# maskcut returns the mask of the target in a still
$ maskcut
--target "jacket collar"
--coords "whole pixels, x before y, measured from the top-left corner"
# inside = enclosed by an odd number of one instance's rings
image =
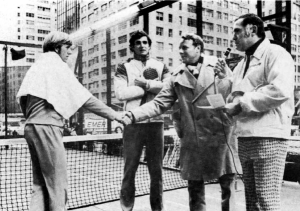
[[[253,55],[255,57],[258,59],[261,59],[265,51],[267,46],[270,45],[270,42],[266,37],[260,44],[257,48]]]
[[[190,72],[187,68],[185,64],[181,64],[178,68],[174,70],[173,75],[176,77],[174,81],[175,83],[179,83],[179,84],[188,88],[195,89],[195,88],[197,84],[197,80]],[[214,66],[216,62],[217,61],[213,59],[213,57],[206,56],[203,54],[200,55],[203,57],[203,63],[201,69],[205,69],[208,66]],[[201,80],[201,70],[198,79],[198,81]]]

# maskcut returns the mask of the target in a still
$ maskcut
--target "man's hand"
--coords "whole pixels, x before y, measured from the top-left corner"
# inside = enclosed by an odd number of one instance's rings
[[[122,118],[122,124],[124,124],[126,126],[133,123],[134,119],[133,114],[130,112],[125,112]]]
[[[141,87],[141,88],[145,89],[147,85],[147,80],[141,77],[137,77],[134,81],[134,85],[137,86]]]
[[[231,116],[234,116],[239,114],[242,110],[241,106],[239,102],[232,102],[234,103],[230,103],[226,104],[223,110],[225,113]]]
[[[227,76],[227,72],[229,68],[226,63],[224,59],[223,58],[219,58],[217,63],[216,64],[214,68],[215,75],[218,76],[219,79],[222,79],[226,77]]]
[[[117,114],[114,120],[122,124],[123,124],[123,115],[125,114],[118,113]]]

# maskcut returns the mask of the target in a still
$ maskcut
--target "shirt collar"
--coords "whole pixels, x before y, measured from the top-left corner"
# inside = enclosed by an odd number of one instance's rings
[[[134,55],[134,59],[135,59],[139,61],[144,62],[148,60],[149,60],[149,54],[145,55],[147,56],[143,56],[135,54]]]
[[[247,49],[245,53],[249,56],[249,55],[253,55],[256,50],[261,43],[262,43],[264,39],[262,37],[261,39],[257,41],[257,42]]]

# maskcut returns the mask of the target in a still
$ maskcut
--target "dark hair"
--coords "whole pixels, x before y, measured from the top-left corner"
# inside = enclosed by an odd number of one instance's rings
[[[248,13],[250,14],[245,14],[238,17],[235,21],[240,20],[238,19],[243,19],[241,23],[243,27],[245,27],[249,24],[252,24],[257,26],[257,33],[256,31],[257,36],[261,38],[265,38],[266,37],[264,28],[264,24],[262,20],[256,15],[252,13]]]
[[[203,40],[199,35],[192,33],[184,33],[186,34],[182,35],[182,39],[185,40],[192,40],[193,42],[193,44],[195,47],[200,46],[201,48],[201,52],[205,51],[204,50],[204,44]]]
[[[129,46],[131,51],[132,51],[132,49],[134,46],[136,40],[141,38],[142,37],[146,36],[150,47],[151,47],[152,42],[150,38],[147,33],[146,33],[143,31],[138,30],[134,32],[131,35],[129,42]]]

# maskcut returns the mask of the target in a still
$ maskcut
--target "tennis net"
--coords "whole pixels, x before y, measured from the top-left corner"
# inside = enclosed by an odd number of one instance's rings
[[[123,172],[123,161],[122,152],[123,147],[121,134],[107,134],[105,135],[64,137],[64,142],[67,156],[69,192],[68,209],[83,207],[102,203],[119,199],[119,195]],[[31,161],[29,151],[25,139],[6,139],[0,141],[0,211],[11,211],[28,210],[32,187],[32,178]],[[179,153],[179,140],[175,134],[165,134],[164,158],[163,185],[164,190],[170,190],[187,186],[186,181],[182,180],[178,169]],[[149,187],[150,179],[144,155],[141,155],[140,164],[136,176],[136,196],[149,194]]]

